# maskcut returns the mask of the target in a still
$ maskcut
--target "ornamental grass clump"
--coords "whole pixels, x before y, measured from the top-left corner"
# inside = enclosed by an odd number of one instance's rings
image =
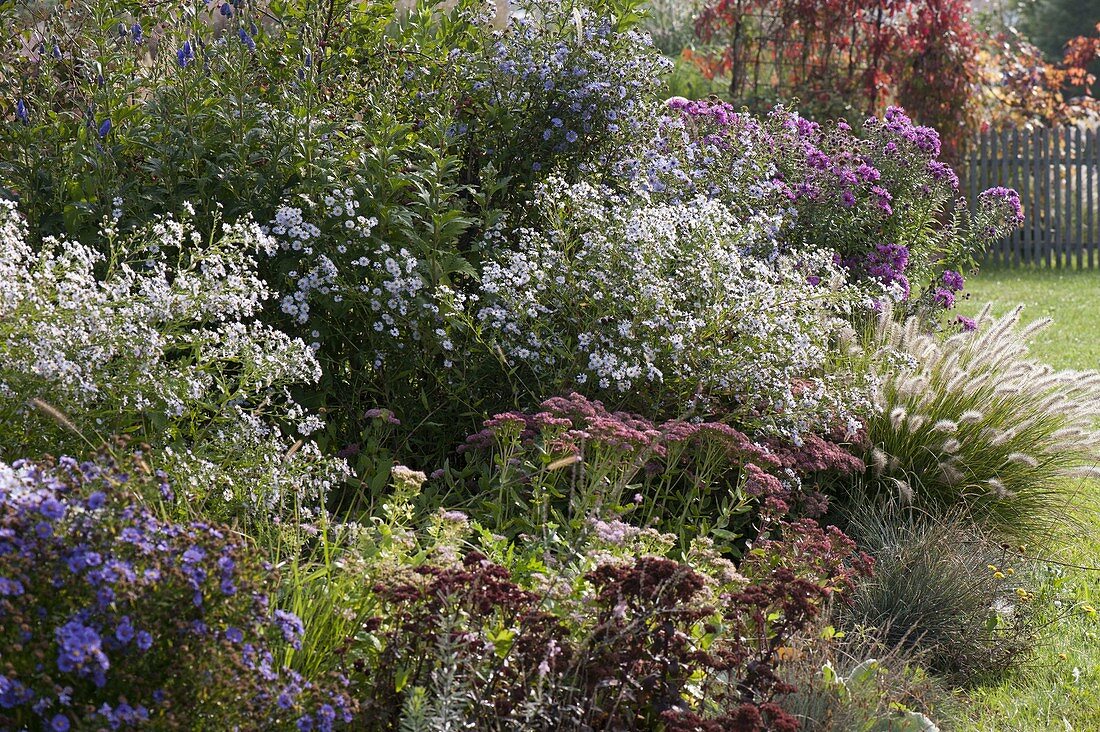
[[[995,320],[988,307],[978,316],[974,331],[966,330],[947,337],[927,332],[917,318],[897,323],[887,314],[880,319],[876,334],[882,360],[881,412],[866,421],[868,488],[873,496],[888,496],[937,515],[961,511],[993,533],[1008,537],[1037,537],[1064,521],[1073,483],[1069,478],[1095,476],[1100,458],[1100,436],[1094,427],[1100,414],[1100,373],[1055,370],[1028,358],[1026,340],[1049,322],[1041,320],[1019,329],[1020,307]]]
[[[119,463],[105,455],[83,462],[66,457],[53,461],[0,463],[0,727],[7,729],[219,729],[242,728],[328,730],[350,721],[354,705],[343,692],[340,680],[307,679],[281,666],[276,657],[301,644],[302,622],[291,613],[272,609],[269,596],[277,587],[250,547],[228,529],[204,522],[174,524],[161,519],[142,502],[171,492],[161,473],[153,474],[140,457]]]
[[[850,518],[849,531],[875,561],[875,572],[852,593],[850,604],[839,607],[840,621],[847,627],[859,627],[887,648],[897,648],[919,659],[922,665],[955,683],[968,684],[1003,673],[1017,665],[1034,644],[1036,632],[1028,605],[1026,562],[977,529],[967,519],[956,516],[939,519],[919,515],[895,504],[859,509]]]

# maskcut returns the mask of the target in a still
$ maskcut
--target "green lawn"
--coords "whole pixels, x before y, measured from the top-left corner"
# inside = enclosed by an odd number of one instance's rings
[[[1058,368],[1091,369],[1100,368],[1100,270],[1063,270],[991,269],[969,279],[967,283],[968,300],[960,305],[960,312],[971,314],[989,301],[994,304],[995,314],[1000,314],[1018,304],[1024,305],[1024,321],[1051,316],[1055,323],[1035,339],[1033,350],[1036,356]]]
[[[1040,567],[1040,590],[1031,603],[1043,625],[1039,646],[1021,669],[995,684],[979,687],[969,692],[971,719],[952,726],[969,732],[1067,730],[1096,732],[1100,726],[1100,570],[1087,570],[1050,563]],[[1087,369],[1100,368],[1100,271],[998,270],[984,272],[968,281],[969,299],[960,306],[961,313],[971,314],[987,302],[993,302],[996,315],[1018,304],[1023,304],[1025,320],[1050,316],[1055,322],[1034,340],[1033,355],[1060,368]],[[1042,552],[1045,557],[1066,564],[1100,568],[1100,494],[1095,483],[1079,484],[1081,500],[1077,526]]]

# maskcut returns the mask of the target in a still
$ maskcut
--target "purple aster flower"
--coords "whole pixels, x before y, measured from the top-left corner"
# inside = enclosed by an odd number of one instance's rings
[[[955,294],[949,290],[942,288],[937,288],[932,299],[936,304],[941,306],[946,309],[953,307],[955,300]]]
[[[331,732],[334,723],[336,719],[336,711],[330,704],[322,704],[316,713],[318,726],[320,732]]]
[[[846,208],[851,208],[856,204],[856,199],[852,192],[845,190],[841,195],[841,201],[842,205]]]
[[[274,613],[275,624],[281,632],[285,641],[291,644],[296,650],[301,648],[301,638],[304,632],[304,626],[300,618],[294,614],[289,612],[277,609]]]
[[[34,692],[19,681],[14,679],[10,679],[5,675],[0,674],[0,708],[10,709],[22,704],[26,704],[34,699]]]
[[[21,582],[17,580],[13,580],[5,577],[0,576],[0,596],[16,596],[24,594],[25,589]]]
[[[133,640],[135,633],[131,619],[127,616],[123,616],[116,626],[115,632],[115,636],[121,643],[126,644]]]
[[[106,683],[105,673],[111,664],[102,649],[102,641],[95,629],[85,625],[75,618],[54,631],[58,646],[57,667],[63,673],[76,673],[81,676],[91,676],[96,686],[101,687]]]
[[[878,169],[867,163],[861,163],[856,170],[857,175],[865,182],[876,182],[881,178],[881,174]]]
[[[952,270],[945,270],[942,275],[942,281],[947,288],[953,292],[958,292],[964,288],[964,278],[960,273]]]
[[[961,327],[963,330],[968,332],[976,330],[977,325],[974,319],[963,316],[957,316],[956,321]]]
[[[38,509],[40,514],[49,520],[54,521],[61,519],[65,515],[66,509],[65,505],[53,497],[48,497],[42,501]]]
[[[1024,213],[1020,197],[1017,191],[1003,187],[994,187],[982,192],[979,196],[979,201],[988,205],[992,205],[1005,211],[1012,222],[1017,226],[1024,221]]]
[[[831,158],[822,151],[816,148],[812,148],[807,155],[807,164],[812,168],[820,170],[825,170],[831,165]]]

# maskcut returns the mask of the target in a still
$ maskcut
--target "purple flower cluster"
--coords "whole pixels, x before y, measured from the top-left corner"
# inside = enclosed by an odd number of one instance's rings
[[[744,217],[772,216],[781,223],[777,236],[785,247],[836,251],[835,263],[845,266],[856,282],[881,284],[896,299],[911,299],[910,281],[932,276],[945,234],[963,250],[1004,229],[1018,218],[1015,194],[1002,188],[983,194],[987,209],[999,207],[1008,213],[988,223],[989,215],[976,227],[968,216],[939,222],[937,211],[954,210],[960,179],[947,164],[937,159],[942,145],[935,129],[915,124],[900,107],[890,107],[882,118],[867,119],[858,135],[847,123],[824,126],[779,107],[762,120],[737,112],[728,104],[674,98],[667,101],[667,114],[656,122],[656,132],[622,174],[649,197],[676,202],[700,195],[716,198]],[[951,301],[958,288],[943,282],[940,303]],[[868,295],[877,302],[880,296],[877,285]]]
[[[963,331],[970,332],[977,330],[977,324],[974,319],[960,315],[956,317],[956,322]]]
[[[945,309],[949,309],[953,307],[955,303],[957,293],[964,289],[965,281],[961,273],[948,269],[942,273],[939,284],[934,287],[932,298],[934,304]]]
[[[1025,218],[1022,203],[1019,193],[1015,190],[1003,187],[995,187],[986,190],[979,194],[979,201],[993,209],[998,210],[1004,218],[1014,226],[1022,224]]]
[[[57,665],[59,670],[65,673],[74,673],[80,676],[91,677],[97,687],[103,687],[106,683],[106,673],[110,666],[109,660],[102,649],[102,640],[95,629],[85,625],[76,618],[55,629],[55,636],[58,648]]]
[[[931,127],[915,125],[900,107],[892,106],[887,109],[881,122],[875,118],[868,121],[871,126],[882,125],[888,133],[895,138],[891,141],[896,143],[902,141],[910,144],[923,153],[931,157],[938,157],[941,150],[941,142],[938,132]]]
[[[897,244],[876,244],[874,248],[866,257],[866,270],[868,275],[876,279],[887,287],[895,283],[901,287],[907,298],[910,290],[909,281],[903,273],[908,265],[910,254],[908,247]]]
[[[0,722],[59,730],[85,726],[115,730],[135,726],[151,718],[185,720],[209,714],[201,699],[229,694],[240,702],[227,715],[272,728],[299,722],[323,731],[350,720],[354,704],[336,687],[321,686],[275,664],[272,649],[284,643],[300,649],[304,626],[299,618],[280,609],[271,614],[264,585],[269,581],[241,544],[223,529],[201,522],[186,525],[167,523],[135,501],[135,494],[157,495],[164,476],[144,480],[142,463],[122,466],[107,458],[83,462],[64,457],[56,462],[0,464],[0,641],[6,665],[0,671]],[[225,728],[236,726],[227,718]]]

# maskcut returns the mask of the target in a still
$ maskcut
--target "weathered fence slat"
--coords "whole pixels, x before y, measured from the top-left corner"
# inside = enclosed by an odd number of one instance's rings
[[[1020,139],[1018,129],[1012,128],[1011,135],[1010,180],[1010,184],[1014,189],[1019,190],[1021,185],[1020,152]],[[1013,265],[1018,267],[1021,263],[1022,257],[1022,230],[1018,228],[1011,235],[1011,242],[1013,254]]]
[[[995,186],[1012,187],[1020,193],[1025,219],[1023,226],[1000,241],[991,243],[982,257],[986,264],[1080,269],[1100,267],[1100,131],[1076,126],[1061,126],[1052,128],[986,130],[978,132],[969,148],[965,191],[974,205],[982,191]]]
[[[1093,191],[1095,183],[1094,172],[1095,167],[1089,156],[1097,151],[1097,138],[1095,130],[1088,130],[1086,134],[1085,150],[1082,157],[1086,170],[1086,206],[1088,214],[1088,227],[1090,242],[1088,249],[1089,253],[1089,268],[1096,267],[1097,251],[1100,247],[1097,241],[1099,234],[1096,219],[1096,211],[1094,205]]]
[[[1076,264],[1077,269],[1081,269],[1085,266],[1083,258],[1084,239],[1083,220],[1082,169],[1081,161],[1082,147],[1082,131],[1080,127],[1073,127],[1074,136],[1073,171],[1074,178],[1073,197],[1076,205],[1075,238]]]
[[[1031,199],[1030,195],[1032,174],[1031,157],[1031,151],[1033,147],[1034,135],[1033,131],[1027,131],[1023,139],[1022,152],[1022,186],[1020,190],[1024,205],[1025,213],[1025,223],[1019,230],[1024,249],[1024,259],[1027,264],[1034,264],[1036,257],[1035,244],[1031,224],[1033,213],[1030,206]]]
[[[1062,234],[1062,128],[1056,126],[1051,132],[1051,181],[1054,192],[1054,209],[1051,213],[1051,233],[1054,240],[1054,265],[1058,267],[1062,266],[1065,253],[1065,239]],[[1047,204],[1052,203],[1048,199]]]

